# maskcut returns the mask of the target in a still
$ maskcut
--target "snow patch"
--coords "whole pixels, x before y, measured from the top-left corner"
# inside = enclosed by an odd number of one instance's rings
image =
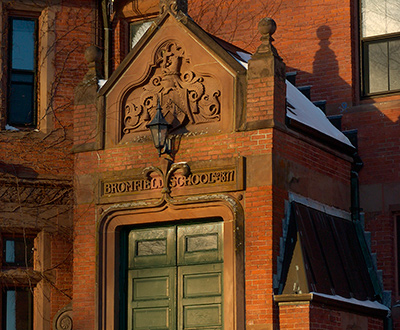
[[[322,110],[317,107],[294,86],[290,82],[286,80],[287,91],[286,94],[288,104],[287,109],[287,117],[314,129],[343,143],[349,146],[354,147],[349,140],[343,133],[333,126],[322,111]]]
[[[19,129],[10,125],[6,124],[5,129],[8,131],[19,131]]]
[[[106,79],[99,79],[98,82],[99,89],[101,89],[107,81]]]
[[[231,52],[228,51],[233,58],[238,62],[246,69],[248,69],[248,62],[251,58],[252,55],[249,53],[242,52],[237,50],[235,54]]]

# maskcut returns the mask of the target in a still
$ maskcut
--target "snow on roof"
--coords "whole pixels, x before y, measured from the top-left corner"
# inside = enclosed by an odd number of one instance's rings
[[[237,51],[234,53],[230,51],[227,52],[240,63],[244,68],[248,69],[248,62],[251,58],[251,54],[243,51]]]
[[[344,134],[331,124],[322,110],[317,107],[294,86],[290,82],[286,80],[287,92],[286,91],[287,104],[287,117],[316,130],[349,146],[354,147],[349,140]]]
[[[321,109],[317,107],[294,86],[290,82],[286,80],[287,89],[286,96],[288,105],[287,108],[287,115],[289,118],[314,129],[326,135],[351,147],[354,147],[346,136],[334,126],[331,123]],[[239,62],[244,68],[248,69],[248,62],[251,58],[251,54],[236,48],[231,47],[229,50],[225,43],[221,44],[229,54]]]

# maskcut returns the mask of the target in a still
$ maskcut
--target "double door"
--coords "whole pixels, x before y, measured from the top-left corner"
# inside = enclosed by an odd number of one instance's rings
[[[198,330],[223,330],[223,245],[222,222],[211,222],[209,223],[181,225],[143,229],[136,229],[129,232],[128,272],[128,330]]]

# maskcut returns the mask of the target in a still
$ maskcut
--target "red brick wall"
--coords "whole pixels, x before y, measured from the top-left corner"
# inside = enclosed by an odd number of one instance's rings
[[[74,215],[74,232],[75,232],[73,245],[74,249],[73,276],[73,293],[74,329],[94,329],[95,321],[96,304],[95,300],[96,280],[96,234],[95,215],[93,205],[81,205],[76,207]]]
[[[337,110],[342,102],[352,103],[353,65],[352,61],[356,59],[356,53],[352,46],[354,38],[351,28],[354,20],[358,15],[353,13],[352,2],[348,0],[340,2],[336,0],[321,1],[317,0],[295,1],[285,0],[266,3],[260,0],[250,1],[232,0],[228,1],[218,0],[212,4],[198,0],[191,0],[189,4],[189,14],[205,29],[253,53],[260,43],[256,25],[262,17],[272,17],[276,22],[278,27],[274,36],[275,44],[289,71],[298,71],[297,81],[299,85],[312,85],[312,100],[327,100],[330,107]]]
[[[321,330],[361,329],[376,330],[383,330],[383,321],[376,318],[370,317],[363,315],[358,315],[351,313],[339,310],[335,310],[323,305],[315,305],[313,303],[310,307],[310,329]]]
[[[51,248],[52,252],[51,259],[51,264],[52,268],[55,273],[55,280],[51,289],[51,320],[59,309],[64,307],[71,302],[72,295],[73,265],[72,237],[70,232],[67,231],[63,233],[53,234],[51,238]]]
[[[81,80],[87,69],[87,64],[84,58],[84,51],[90,44],[94,42],[94,31],[95,19],[94,10],[96,7],[92,0],[75,1],[66,1],[56,15],[55,42],[55,74],[54,81],[52,85],[52,92],[54,101],[50,110],[55,116],[55,128],[73,127],[73,118],[72,114],[74,97],[74,88]]]
[[[279,305],[279,314],[280,318],[279,323],[281,330],[287,329],[300,330],[304,329],[311,330],[333,330],[354,329],[383,330],[383,321],[377,318],[360,315],[331,308],[329,306],[306,302],[298,302],[300,303],[282,304]]]
[[[273,312],[273,291],[272,287],[273,269],[273,238],[274,228],[272,220],[273,216],[273,188],[270,186],[253,187],[246,190],[245,207],[245,249],[246,253],[245,257],[246,263],[245,272],[246,290],[246,321],[248,325],[259,324],[272,324],[274,319]]]
[[[92,104],[88,105],[76,105],[75,110],[73,115],[74,121],[74,134],[73,138],[74,142],[74,146],[76,146],[87,143],[94,143],[98,134],[97,129],[97,110],[96,105]]]
[[[310,309],[309,302],[306,302],[302,304],[297,304],[295,305],[291,304],[285,305],[283,304],[279,306],[279,325],[281,330],[287,330],[291,329],[296,330],[307,330],[311,329],[310,324],[311,319],[310,316]]]

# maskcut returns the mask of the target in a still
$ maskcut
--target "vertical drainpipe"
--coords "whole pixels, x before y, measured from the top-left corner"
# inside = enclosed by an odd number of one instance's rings
[[[357,152],[353,155],[353,162],[351,172],[351,216],[353,221],[356,222],[360,221],[360,207],[359,184],[359,173],[363,166],[363,163]]]
[[[106,81],[109,77],[110,73],[110,48],[111,32],[109,15],[108,10],[108,3],[107,5],[108,0],[101,0],[101,5],[103,21],[104,31],[104,74]]]

